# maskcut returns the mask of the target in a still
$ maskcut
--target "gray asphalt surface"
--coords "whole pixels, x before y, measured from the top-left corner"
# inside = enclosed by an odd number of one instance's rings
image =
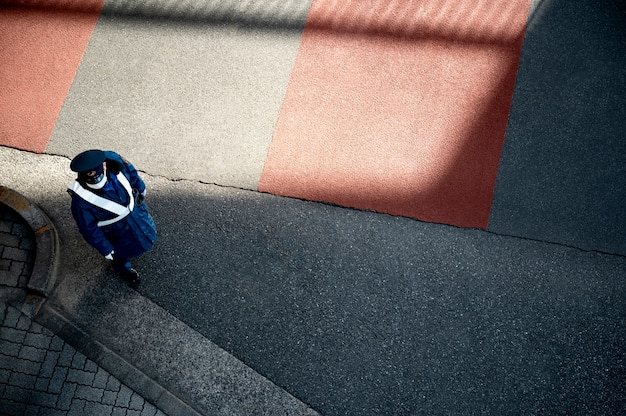
[[[256,370],[324,414],[335,415],[516,413],[520,414],[582,414],[591,410],[607,415],[621,409],[624,387],[620,365],[623,355],[624,324],[624,259],[544,243],[416,222],[411,220],[244,192],[191,186],[185,193],[170,192],[153,195],[153,209],[161,228],[161,242],[153,254],[137,264],[152,274],[139,291]],[[182,214],[178,208],[181,201],[191,209]],[[190,239],[197,242],[180,249]]]
[[[443,415],[496,414],[626,415],[626,191],[626,153],[623,139],[625,58],[624,7],[622,1],[533,1],[488,230],[459,228],[258,193],[255,186],[281,97],[276,93],[288,78],[291,57],[262,68],[263,75],[276,73],[275,84],[261,86],[260,96],[269,88],[264,114],[236,113],[248,123],[228,125],[229,139],[200,141],[198,131],[221,137],[215,126],[233,107],[198,110],[200,124],[158,118],[164,108],[157,99],[169,94],[182,104],[187,96],[149,87],[174,74],[181,48],[168,55],[170,43],[197,50],[202,62],[213,62],[213,74],[225,95],[239,95],[244,68],[254,66],[257,24],[250,32],[226,19],[213,27],[222,41],[242,48],[214,62],[198,48],[197,26],[184,19],[143,26],[109,12],[98,25],[45,155],[0,147],[0,181],[38,204],[58,227],[62,249],[59,282],[42,313],[41,322],[60,314],[203,414]],[[156,247],[134,262],[145,278],[137,292],[112,275],[104,260],[81,240],[71,218],[65,188],[72,178],[68,161],[79,149],[100,146],[120,151],[140,169],[149,188],[147,199],[160,233]],[[134,31],[152,34],[138,40],[152,47],[150,57],[164,51],[158,61],[125,72],[149,77],[138,87],[114,76],[98,84],[98,63],[133,56],[111,54],[107,36],[132,38]],[[279,55],[295,53],[299,34],[295,18],[287,31],[263,30],[264,42],[278,41]],[[153,103],[127,117],[129,108],[110,105],[123,90],[149,96]],[[181,92],[193,87],[194,73],[187,73]],[[233,143],[252,143],[249,151],[227,149]],[[160,28],[166,31],[160,42],[150,43]],[[154,75],[163,66],[174,69]],[[235,77],[226,68],[240,68]]]
[[[498,233],[555,242],[585,249],[626,255],[626,145],[623,122],[626,118],[625,92],[626,78],[626,31],[624,27],[625,9],[624,2],[605,0],[591,3],[583,0],[569,1],[548,0],[537,2],[534,17],[530,19],[523,47],[515,92],[501,160],[488,230]]]

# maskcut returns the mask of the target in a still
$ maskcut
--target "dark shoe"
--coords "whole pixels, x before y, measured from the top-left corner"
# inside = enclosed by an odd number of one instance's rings
[[[127,281],[129,285],[133,286],[137,286],[140,282],[140,274],[134,269],[132,268],[126,272],[122,273],[122,278]]]

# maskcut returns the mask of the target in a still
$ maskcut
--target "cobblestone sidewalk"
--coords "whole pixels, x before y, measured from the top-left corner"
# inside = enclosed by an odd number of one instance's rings
[[[31,415],[36,416],[75,415],[86,416],[114,416],[118,415],[165,416],[165,414],[84,355],[77,351],[58,336],[31,319],[17,308],[9,305],[22,302],[26,292],[25,288],[33,268],[35,253],[35,237],[25,221],[13,210],[0,202],[0,415],[5,416]]]
[[[25,288],[29,277],[32,271],[35,253],[35,239],[32,231],[21,217],[11,209],[0,202],[0,285],[9,288]]]
[[[24,415],[117,415],[166,416],[162,412],[79,352],[42,326],[31,320],[14,307],[6,306],[3,313],[2,325],[0,329],[0,414],[13,416]]]

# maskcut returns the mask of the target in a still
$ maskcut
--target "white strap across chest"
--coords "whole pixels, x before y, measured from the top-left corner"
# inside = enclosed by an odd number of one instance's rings
[[[134,210],[134,200],[130,184],[127,179],[122,173],[118,173],[116,177],[126,191],[129,196],[129,202],[128,207],[97,195],[81,186],[77,181],[73,181],[70,185],[69,189],[71,190],[83,199],[93,205],[117,215],[116,217],[108,220],[100,221],[96,224],[100,227],[112,224],[119,221],[129,215]]]

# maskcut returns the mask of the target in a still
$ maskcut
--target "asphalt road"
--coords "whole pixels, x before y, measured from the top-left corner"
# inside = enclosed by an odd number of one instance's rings
[[[626,260],[620,257],[471,230],[421,223],[413,220],[216,187],[188,184],[185,191],[157,190],[150,196],[161,239],[155,251],[136,264],[149,275],[140,292],[289,392],[325,415],[436,414],[551,414],[618,413],[624,406],[623,359]]]
[[[217,20],[213,3],[172,17],[165,2],[139,3],[137,12],[125,11],[122,3],[106,2],[43,154],[0,146],[0,182],[28,197],[45,211],[58,228],[62,248],[58,284],[47,305],[204,414],[368,415],[391,414],[519,414],[610,415],[626,413],[625,360],[626,322],[626,150],[623,138],[625,67],[622,1],[538,0],[532,2],[488,223],[483,231],[260,193],[257,188],[297,52],[308,3],[285,3],[279,22],[260,20],[240,9],[225,7]],[[81,150],[93,147],[117,150],[138,166],[148,186],[147,200],[158,227],[159,239],[153,250],[134,261],[145,279],[136,292],[112,275],[105,261],[81,239],[71,217],[65,188],[72,179],[68,161]]]

